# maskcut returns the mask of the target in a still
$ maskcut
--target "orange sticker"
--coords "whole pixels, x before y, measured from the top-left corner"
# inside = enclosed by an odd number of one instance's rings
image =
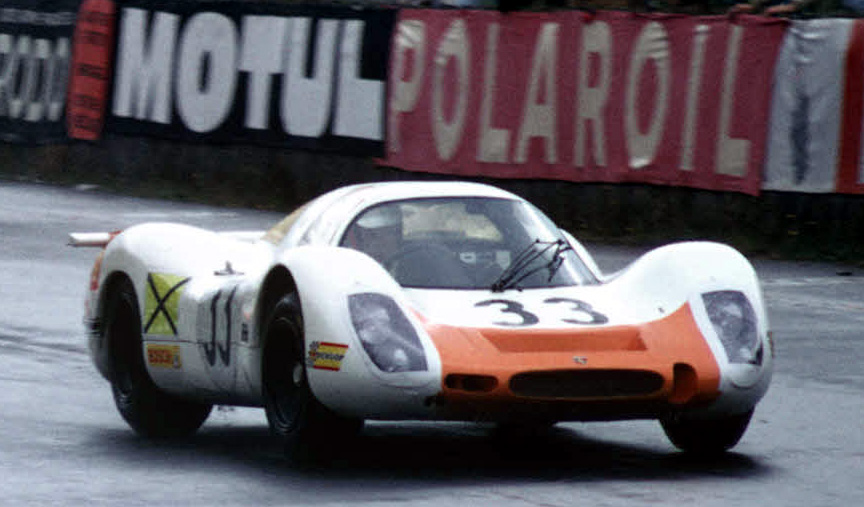
[[[153,367],[160,368],[178,369],[182,368],[182,360],[179,346],[175,345],[165,345],[147,344],[147,360],[149,365]]]

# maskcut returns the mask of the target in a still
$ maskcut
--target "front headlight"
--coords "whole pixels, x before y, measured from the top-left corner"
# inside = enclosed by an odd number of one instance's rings
[[[758,335],[756,314],[751,304],[742,291],[726,291],[709,292],[702,295],[708,316],[718,337],[723,345],[730,363],[735,363],[759,365],[763,359],[763,348]]]
[[[407,318],[399,308],[393,299],[379,293],[361,293],[349,296],[348,301],[352,323],[365,351],[374,364],[383,372],[427,371],[427,363],[423,349],[416,331]]]

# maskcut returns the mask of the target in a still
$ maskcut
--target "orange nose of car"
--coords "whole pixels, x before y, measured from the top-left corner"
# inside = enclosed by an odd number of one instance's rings
[[[442,361],[442,389],[435,403],[443,417],[485,419],[542,414],[557,420],[580,420],[629,418],[642,412],[651,415],[685,405],[709,402],[719,395],[720,370],[712,352],[701,335],[688,305],[684,305],[676,312],[660,320],[638,325],[544,330],[527,330],[503,328],[461,328],[431,324],[426,328],[438,348]]]

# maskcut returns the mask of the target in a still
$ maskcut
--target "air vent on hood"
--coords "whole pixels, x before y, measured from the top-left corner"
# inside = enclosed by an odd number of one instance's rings
[[[645,351],[646,347],[637,328],[627,327],[610,328],[585,330],[572,329],[564,330],[533,330],[485,329],[481,331],[482,335],[500,351],[506,353],[543,352],[575,352],[622,351]]]

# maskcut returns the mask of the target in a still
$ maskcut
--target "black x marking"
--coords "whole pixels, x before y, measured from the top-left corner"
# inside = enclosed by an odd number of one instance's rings
[[[154,298],[156,299],[157,305],[145,326],[144,332],[148,333],[153,324],[160,313],[164,316],[174,335],[177,334],[176,326],[171,316],[165,306],[168,299],[179,289],[191,280],[191,278],[186,278],[178,283],[168,290],[164,296],[160,295],[154,281],[152,274],[148,274],[148,285],[153,294]]]

